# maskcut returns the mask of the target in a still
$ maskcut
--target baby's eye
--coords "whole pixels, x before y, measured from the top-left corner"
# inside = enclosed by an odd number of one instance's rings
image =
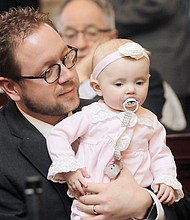
[[[139,85],[143,85],[144,83],[144,81],[137,81],[136,84]]]
[[[122,86],[124,84],[120,82],[113,84],[118,87]]]

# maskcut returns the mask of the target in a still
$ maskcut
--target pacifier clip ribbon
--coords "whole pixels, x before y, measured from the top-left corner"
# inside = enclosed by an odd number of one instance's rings
[[[124,130],[121,134],[117,140],[116,145],[114,150],[113,159],[112,161],[108,163],[104,171],[105,174],[111,179],[113,179],[117,177],[121,170],[123,166],[121,158],[121,152],[127,149],[129,145],[130,141],[130,140],[129,136],[127,139],[126,134],[126,129],[124,129]],[[133,98],[129,98],[123,103],[123,107],[125,111],[122,121],[121,127],[134,127],[137,122],[137,117],[135,113],[137,111],[138,107],[139,106],[137,101]]]

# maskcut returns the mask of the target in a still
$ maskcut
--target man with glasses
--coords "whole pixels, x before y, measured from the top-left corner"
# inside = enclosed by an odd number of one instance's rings
[[[53,126],[66,117],[79,105],[78,88],[79,83],[77,73],[74,66],[77,58],[77,49],[67,45],[55,30],[51,22],[46,15],[37,11],[28,8],[24,9],[21,8],[17,9],[12,9],[7,12],[0,14],[0,86],[10,98],[10,100],[5,107],[0,110],[0,220],[28,220],[28,208],[26,204],[24,192],[25,186],[25,179],[29,176],[40,176],[44,192],[45,208],[44,212],[45,216],[43,220],[70,220],[71,199],[67,195],[67,189],[66,184],[56,184],[47,180],[46,176],[51,162],[47,150],[46,139]],[[83,204],[79,208],[80,210],[96,216],[99,220],[112,220],[133,218],[142,219],[150,215],[154,214],[153,219],[158,214],[160,220],[163,213],[162,208],[156,197],[150,192],[137,185],[129,171],[124,168],[117,180],[106,184],[89,183],[88,194],[79,198]],[[154,205],[153,198],[157,205]]]
[[[27,219],[27,209],[24,196],[25,178],[28,176],[39,175],[42,180],[46,205],[46,220],[56,220],[60,219],[69,220],[70,208],[71,202],[66,193],[67,190],[65,185],[52,184],[46,180],[48,166],[51,162],[46,148],[46,138],[53,126],[79,105],[78,90],[78,75],[74,68],[77,58],[77,49],[66,45],[60,36],[54,29],[52,23],[45,15],[30,9],[13,9],[8,12],[0,14],[0,86],[11,99],[5,108],[1,109],[0,116],[0,211],[0,220],[6,220]]]

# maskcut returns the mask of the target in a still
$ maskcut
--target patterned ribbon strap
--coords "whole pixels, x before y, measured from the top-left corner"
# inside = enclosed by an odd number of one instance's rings
[[[126,112],[125,110],[124,116],[122,120],[121,125],[123,128],[124,126],[127,127],[128,126],[132,117],[133,112],[128,110]]]
[[[123,166],[121,159],[121,151],[125,150],[128,142],[128,140],[126,140],[125,133],[125,129],[123,132],[117,140],[116,145],[114,150],[113,159],[114,160],[109,163],[108,163],[104,171],[105,174],[111,179],[113,179],[117,177],[117,176],[120,172]],[[127,124],[129,123],[132,117],[132,114],[128,114],[130,113],[126,111],[126,117],[123,117],[125,121],[124,123]]]
[[[110,163],[108,163],[104,171],[105,174],[111,179],[113,179],[117,177],[117,176],[120,172],[122,168],[121,153],[123,151],[127,148],[130,142],[130,139],[127,138],[125,134],[125,128],[124,130],[117,140],[116,145],[114,150],[113,159]],[[136,112],[138,108],[138,103],[135,99],[131,98],[129,99],[127,99],[123,104],[125,111],[124,115],[122,119],[122,123],[121,126],[124,127],[132,127],[136,124],[137,120],[137,117],[135,113],[133,112]]]

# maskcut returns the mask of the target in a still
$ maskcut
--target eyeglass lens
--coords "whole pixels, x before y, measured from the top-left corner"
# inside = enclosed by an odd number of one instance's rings
[[[67,53],[69,54],[66,54],[62,62],[68,69],[72,68],[76,62],[77,57],[76,56],[76,51],[73,49],[72,49]]]
[[[51,83],[55,82],[59,77],[61,72],[61,68],[60,64],[54,64],[53,66],[48,69],[45,73],[45,78],[46,82]],[[77,51],[75,49],[71,49],[64,57],[62,61],[63,65],[68,69],[72,68],[75,64],[77,59]]]
[[[52,83],[56,81],[59,77],[61,69],[60,71],[60,65],[58,64],[54,64],[53,66],[48,69],[45,73],[45,79],[48,83]]]
[[[85,38],[88,40],[95,40],[98,36],[100,34],[100,30],[95,27],[89,27],[81,31],[77,31],[76,29],[70,29],[66,30],[64,35],[62,35],[70,41],[75,41],[77,38],[79,33],[83,33]]]

